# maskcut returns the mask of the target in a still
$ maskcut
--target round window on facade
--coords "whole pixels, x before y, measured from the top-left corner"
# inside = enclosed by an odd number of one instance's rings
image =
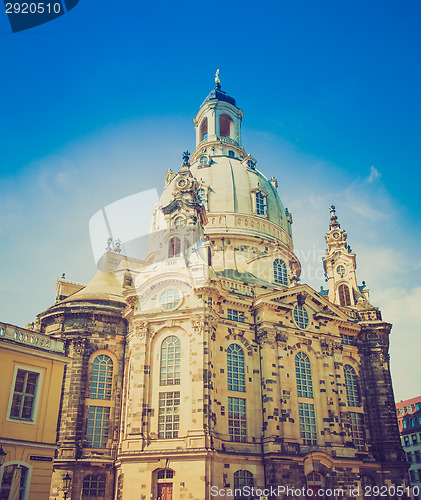
[[[184,227],[184,226],[186,222],[184,218],[182,217],[177,217],[174,222],[174,224],[175,228],[179,228]]]
[[[178,290],[174,289],[166,289],[161,295],[159,299],[161,306],[166,310],[172,310],[178,307],[178,306],[181,302],[182,296],[180,292]]]
[[[298,328],[303,329],[303,330],[307,328],[309,324],[309,319],[307,311],[305,310],[304,306],[300,305],[296,305],[293,311],[293,317],[295,322],[298,327]]]
[[[341,277],[345,276],[346,272],[346,270],[344,266],[342,265],[338,265],[340,266],[337,266],[336,270],[337,274]]]

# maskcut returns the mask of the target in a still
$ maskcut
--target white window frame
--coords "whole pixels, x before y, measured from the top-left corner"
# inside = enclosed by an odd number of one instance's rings
[[[7,410],[6,421],[17,423],[27,424],[31,425],[35,425],[37,421],[38,412],[40,399],[43,380],[43,376],[44,370],[31,366],[16,364],[14,367],[14,371],[10,390],[8,406]],[[14,418],[10,416],[11,409],[13,400],[14,390],[18,370],[23,370],[27,372],[37,373],[38,377],[32,411],[32,420]]]
[[[258,187],[251,190],[252,203],[253,213],[255,215],[262,218],[268,218],[268,195],[264,190],[259,187]],[[257,203],[256,196],[258,192],[263,197],[264,203],[264,214],[258,214],[257,211]]]
[[[28,469],[27,475],[25,483],[25,488],[23,498],[23,500],[28,500],[29,498],[29,493],[30,489],[32,472],[33,466],[30,464],[23,461],[19,461],[13,460],[15,461],[10,461],[3,464],[0,468],[0,489],[2,482],[3,478],[3,474],[6,467],[12,465],[19,465]]]

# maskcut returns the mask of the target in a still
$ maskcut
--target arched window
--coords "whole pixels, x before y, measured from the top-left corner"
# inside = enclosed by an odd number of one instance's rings
[[[206,193],[205,189],[202,188],[198,190],[197,193],[198,203],[199,201],[200,205],[204,206],[206,202]]]
[[[244,392],[245,390],[245,369],[244,354],[243,350],[239,346],[235,344],[231,344],[227,350],[227,370],[228,386],[228,390]]]
[[[104,354],[103,354],[96,357],[93,362],[92,370],[90,394],[89,397],[93,399],[110,399],[112,390],[113,363],[111,358]]]
[[[298,397],[313,398],[313,391],[312,382],[310,361],[307,355],[303,352],[299,352],[295,357],[296,380]]]
[[[82,492],[82,498],[89,497],[105,497],[105,488],[106,482],[105,475],[90,474],[84,477],[83,481]]]
[[[352,406],[356,407],[360,406],[358,386],[357,376],[355,370],[349,365],[344,365],[344,374],[347,397],[348,406]]]
[[[232,118],[228,115],[223,113],[220,117],[220,136],[225,137],[230,137],[233,126],[233,122]]]
[[[255,192],[256,210],[256,214],[259,215],[266,215],[266,197],[261,191],[257,191]]]
[[[180,257],[181,247],[181,242],[179,237],[173,237],[169,240],[168,257],[169,258],[173,258]]]
[[[307,328],[309,323],[309,319],[308,314],[304,307],[304,306],[298,304],[294,307],[293,314],[294,319],[298,327],[298,328],[303,329],[303,330]]]
[[[208,135],[208,122],[207,117],[205,117],[202,122],[200,128],[200,141],[205,140],[207,139]]]
[[[350,306],[351,302],[349,288],[346,284],[341,284],[338,289],[340,305],[345,306]]]
[[[234,488],[235,500],[241,500],[247,498],[249,498],[250,488],[254,486],[253,474],[247,470],[239,470],[234,473]],[[248,487],[244,492],[243,487]]]
[[[19,495],[12,497],[21,500],[26,499],[26,491],[29,486],[28,478],[29,474],[29,468],[19,463],[7,463],[1,468],[2,472],[0,494],[0,499],[8,499],[11,491],[19,491]]]
[[[160,373],[160,385],[180,385],[180,368],[181,346],[179,338],[175,336],[169,336],[162,341],[161,348]]]
[[[282,260],[278,259],[275,259],[273,263],[274,278],[274,282],[280,284],[285,285],[289,284],[288,283],[287,269],[285,264]]]

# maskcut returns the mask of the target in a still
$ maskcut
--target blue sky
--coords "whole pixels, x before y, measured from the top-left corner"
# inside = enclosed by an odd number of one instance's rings
[[[246,151],[258,159],[258,167],[268,176],[277,176],[280,197],[293,214],[295,248],[307,272],[302,278],[317,289],[323,283],[320,260],[329,219],[329,205],[335,202],[340,220],[357,255],[359,281],[367,280],[373,304],[381,307],[384,319],[394,323],[391,344],[392,371],[398,400],[419,395],[419,338],[421,288],[419,184],[420,176],[420,115],[421,5],[419,1],[307,1],[199,3],[81,0],[72,11],[51,23],[12,35],[5,13],[0,15],[1,72],[0,136],[1,240],[0,320],[24,326],[55,300],[55,281],[64,271],[70,280],[88,282],[96,270],[90,248],[88,222],[94,212],[121,198],[152,187],[162,191],[165,170],[178,168],[183,149],[194,150],[193,117],[213,84],[214,72],[220,67],[222,88],[234,96],[244,112],[243,141]]]

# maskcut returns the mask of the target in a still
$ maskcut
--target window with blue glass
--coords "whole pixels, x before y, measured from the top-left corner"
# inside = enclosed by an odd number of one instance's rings
[[[258,191],[255,193],[256,209],[256,213],[259,215],[266,215],[266,198],[262,192]]]
[[[306,354],[300,351],[295,357],[296,382],[297,386],[297,391],[298,397],[313,398],[313,392],[311,370],[310,360]]]
[[[275,259],[273,263],[274,281],[276,283],[284,285],[288,285],[288,280],[287,269],[285,264],[282,260],[278,259]]]
[[[358,386],[357,376],[355,370],[349,365],[344,365],[344,373],[345,383],[347,398],[348,406],[356,407],[360,406]]]
[[[228,390],[244,392],[245,390],[245,362],[244,353],[241,347],[235,344],[231,344],[227,350],[227,368]]]

